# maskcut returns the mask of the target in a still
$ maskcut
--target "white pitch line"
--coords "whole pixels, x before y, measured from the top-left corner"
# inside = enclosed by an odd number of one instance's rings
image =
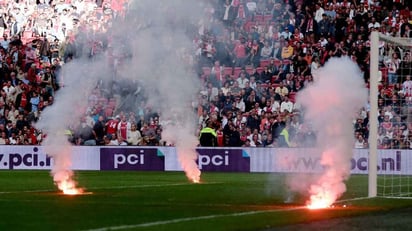
[[[161,221],[151,222],[138,224],[117,226],[105,227],[94,229],[86,230],[89,231],[99,231],[116,230],[120,230],[136,228],[143,227],[148,227],[161,225],[177,223],[190,221],[201,220],[213,219],[217,218],[230,217],[242,216],[258,214],[265,213],[271,213],[285,211],[291,211],[303,209],[307,209],[307,206],[299,206],[297,207],[281,209],[267,210],[263,210],[244,212],[227,214],[211,215],[195,217],[180,218],[176,219]],[[337,201],[338,203],[340,202],[357,201],[355,200],[371,199],[367,197],[362,197],[360,198],[356,198]]]
[[[179,186],[192,185],[195,183],[173,183],[171,184],[166,184],[146,185],[136,185],[124,186],[104,187],[98,187],[86,188],[87,190],[91,190],[110,189],[118,189],[137,188],[141,188],[160,187]],[[50,192],[59,191],[57,190],[46,189],[42,190],[35,190],[15,191],[5,191],[1,192],[0,190],[0,194],[5,194],[24,193],[29,193],[46,192]],[[200,183],[203,184],[220,184],[217,182],[209,182],[207,183]]]
[[[46,190],[33,190],[17,191],[10,191],[0,192],[0,194],[6,194],[21,193],[29,193],[44,192],[52,192],[56,190],[50,190],[44,189]]]
[[[365,197],[360,197],[356,198],[346,199],[336,201],[335,203],[341,203],[353,201],[364,200],[371,199],[373,198]]]
[[[305,206],[298,206],[300,207],[288,208],[284,209],[264,210],[252,211],[235,213],[227,214],[220,214],[203,216],[193,217],[180,218],[176,219],[160,221],[129,225],[113,226],[87,230],[88,231],[97,231],[118,230],[129,229],[143,227],[150,227],[154,226],[170,224],[190,221],[203,220],[204,220],[227,217],[232,217],[252,215],[264,213],[269,213],[285,211],[289,211],[298,210],[306,208]]]

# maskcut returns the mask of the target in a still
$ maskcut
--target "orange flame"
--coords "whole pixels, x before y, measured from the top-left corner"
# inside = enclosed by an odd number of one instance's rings
[[[191,179],[193,183],[200,183],[200,178],[193,178]]]
[[[311,196],[310,199],[310,200],[307,205],[307,208],[312,209],[321,209],[328,208],[333,204],[335,200],[333,196],[329,193],[325,191],[324,192],[320,192],[317,194]]]
[[[70,170],[64,170],[62,171],[57,171],[54,175],[54,181],[58,188],[66,195],[74,195],[83,194],[84,190],[81,188],[77,188],[77,182],[73,180],[73,172]]]
[[[188,176],[189,180],[190,180],[194,183],[200,183],[200,171],[196,173],[196,172],[193,173]]]
[[[84,190],[81,188],[76,188],[76,183],[72,180],[68,179],[70,180],[66,180],[58,182],[57,183],[59,189],[62,190],[63,194],[68,195],[74,195],[83,194]]]

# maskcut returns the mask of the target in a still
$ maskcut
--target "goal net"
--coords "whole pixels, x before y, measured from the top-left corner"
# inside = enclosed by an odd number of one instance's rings
[[[412,39],[408,38],[400,38],[388,36],[377,32],[372,32],[371,37],[370,70],[370,107],[369,138],[369,197],[412,197],[412,77],[412,57],[411,53]]]

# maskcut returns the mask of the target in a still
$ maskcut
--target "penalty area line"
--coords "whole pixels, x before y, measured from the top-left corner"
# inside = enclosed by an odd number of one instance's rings
[[[283,209],[263,210],[252,211],[235,213],[225,214],[208,215],[204,216],[192,217],[181,218],[168,220],[151,222],[138,224],[125,225],[105,227],[94,229],[90,229],[86,231],[99,231],[118,230],[138,228],[145,227],[149,227],[163,225],[178,223],[183,222],[202,220],[206,220],[219,218],[230,217],[245,216],[259,214],[267,213],[271,213],[287,211],[291,211],[303,209],[307,209],[306,208],[305,206],[298,206],[300,207],[287,208]]]

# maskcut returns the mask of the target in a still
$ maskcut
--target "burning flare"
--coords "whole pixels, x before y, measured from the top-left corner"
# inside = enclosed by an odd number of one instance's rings
[[[311,195],[310,200],[307,205],[307,208],[312,209],[318,209],[329,208],[334,202],[335,200],[334,195],[326,191],[322,191],[324,192],[320,192],[319,194]]]
[[[367,105],[368,99],[368,92],[363,78],[363,74],[356,63],[347,57],[342,58],[332,58],[321,68],[314,73],[315,82],[299,92],[296,99],[305,110],[304,117],[305,123],[309,123],[316,132],[316,145],[317,151],[320,155],[320,165],[323,169],[313,182],[310,182],[309,192],[310,198],[307,207],[313,209],[330,207],[346,190],[345,182],[350,176],[350,161],[353,154],[354,135],[353,116],[359,114],[359,109]]]
[[[56,182],[58,186],[59,189],[63,191],[64,194],[69,195],[76,195],[84,193],[82,188],[76,188],[75,182],[70,180],[67,181],[57,182]]]
[[[193,174],[193,175],[187,177],[194,183],[200,183],[200,170],[199,172]]]
[[[55,174],[54,177],[54,181],[58,188],[66,195],[75,195],[82,194],[84,193],[84,189],[80,188],[77,187],[77,182],[72,179],[73,175],[73,171],[67,170],[69,171],[61,171]]]
[[[185,172],[188,179],[194,183],[200,183],[200,178],[201,172],[198,167],[196,163],[193,159],[193,152],[194,151],[190,152],[179,153],[179,159],[183,169]]]
[[[179,162],[186,176],[191,182],[196,183],[200,183],[201,170],[200,170],[196,160],[198,159],[198,154],[196,148],[198,141],[196,137],[192,135],[189,128],[186,128],[186,126],[169,125],[164,127],[164,131],[162,137],[163,137],[170,142],[175,144],[177,152]],[[180,132],[175,133],[179,130]]]

